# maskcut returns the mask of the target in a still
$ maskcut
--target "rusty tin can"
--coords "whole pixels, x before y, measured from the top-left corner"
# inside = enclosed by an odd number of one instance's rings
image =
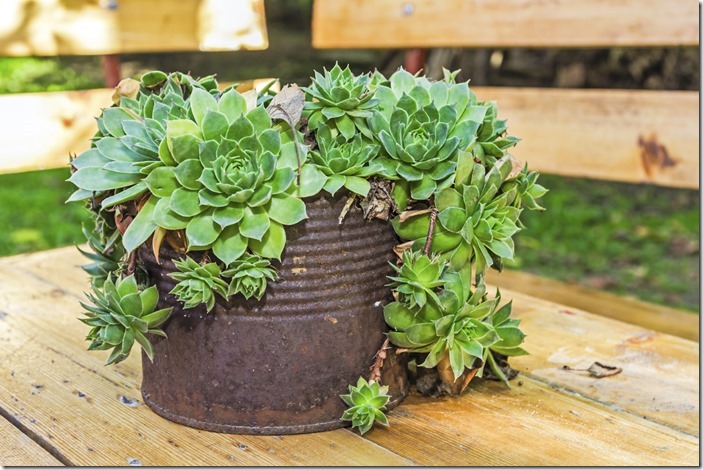
[[[171,259],[183,256],[163,246],[158,264],[148,248],[142,247],[139,253],[141,263],[161,293],[159,308],[174,307],[172,315],[163,328],[169,338],[152,337],[155,354],[153,363],[144,355],[142,393],[145,403],[160,416],[185,425],[210,431],[253,434],[290,434],[323,431],[349,425],[340,418],[346,406],[339,397],[361,376],[368,378],[376,354],[384,341],[385,324],[381,310],[392,298],[386,276],[391,272],[392,248],[398,242],[390,224],[377,220],[365,221],[359,209],[352,208],[340,226],[338,218],[347,198],[319,197],[307,203],[308,219],[285,230],[288,238],[279,268],[280,280],[269,284],[262,301],[236,296],[228,300],[219,298],[214,310],[207,314],[204,307],[185,309],[168,293],[176,283],[167,274],[176,270]],[[390,386],[389,410],[400,403],[409,391],[406,368],[399,357],[389,353],[382,370],[382,383]]]

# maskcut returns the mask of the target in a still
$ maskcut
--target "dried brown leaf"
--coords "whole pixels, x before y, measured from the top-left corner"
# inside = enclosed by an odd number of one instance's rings
[[[267,109],[270,116],[273,120],[282,120],[288,123],[291,128],[295,128],[301,117],[305,100],[305,96],[303,92],[298,86],[293,84],[284,86],[280,92],[273,97]]]
[[[616,375],[622,372],[622,368],[615,366],[608,365],[595,361],[592,365],[585,369],[581,369],[573,368],[567,365],[562,366],[564,370],[575,371],[582,371],[587,372],[591,377],[598,378],[602,378]]]

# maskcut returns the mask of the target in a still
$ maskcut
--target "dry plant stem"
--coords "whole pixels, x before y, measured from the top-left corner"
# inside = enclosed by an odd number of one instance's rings
[[[136,268],[137,254],[137,250],[133,250],[129,255],[129,260],[127,269],[126,274],[127,276],[131,275],[135,272]]]
[[[356,198],[355,194],[351,196],[349,196],[342,210],[338,219],[338,224],[342,224],[344,219],[346,216]]]
[[[437,215],[437,209],[433,206],[430,210],[429,228],[428,231],[427,240],[424,247],[423,251],[425,255],[430,255],[430,249],[432,242],[433,234],[435,226]]]
[[[415,216],[420,215],[427,213],[430,213],[434,210],[430,208],[426,209],[413,211],[405,211],[399,214],[399,220],[400,222],[404,222],[408,219]]]
[[[386,351],[389,346],[389,340],[387,337],[379,350],[376,354],[374,363],[371,367],[371,374],[369,382],[381,382],[381,369],[383,365],[385,359],[387,355]]]

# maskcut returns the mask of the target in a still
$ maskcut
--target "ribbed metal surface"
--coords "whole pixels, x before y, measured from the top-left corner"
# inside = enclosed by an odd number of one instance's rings
[[[392,248],[397,241],[390,225],[379,221],[365,221],[358,209],[352,209],[340,226],[337,221],[346,197],[335,198],[319,198],[307,204],[308,220],[287,229],[288,239],[279,271],[281,280],[270,284],[263,299],[246,301],[240,296],[218,303],[210,315],[202,308],[181,310],[169,292],[175,284],[167,274],[175,269],[170,259],[177,254],[164,248],[161,253],[162,264],[158,266],[147,248],[140,251],[141,261],[162,294],[160,307],[175,306],[174,314],[164,328],[169,339],[154,338],[155,356],[154,364],[145,358],[142,392],[146,403],[159,414],[177,422],[204,429],[223,432],[277,434],[319,431],[344,426],[339,418],[346,407],[338,396],[361,376],[367,377],[375,354],[383,342],[386,328],[381,307],[392,300],[386,276],[391,272]],[[383,382],[391,386],[392,406],[400,402],[407,392],[406,368],[391,356],[383,373]]]

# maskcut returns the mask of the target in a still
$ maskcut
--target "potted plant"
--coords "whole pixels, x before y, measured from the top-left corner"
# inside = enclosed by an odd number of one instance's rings
[[[92,251],[87,253],[94,292],[84,305],[91,349],[110,350],[108,365],[125,359],[136,341],[143,348],[143,399],[154,411],[171,420],[199,428],[225,432],[273,434],[320,431],[350,424],[365,432],[376,422],[388,424],[383,411],[398,405],[408,392],[408,369],[416,370],[418,389],[427,394],[460,394],[474,375],[490,375],[506,382],[513,373],[506,358],[524,353],[518,321],[510,318],[510,303],[500,306],[500,294],[489,298],[483,278],[488,267],[502,269],[502,259],[512,259],[521,209],[541,209],[536,200],[547,191],[535,182],[537,177],[505,152],[519,140],[506,135],[506,122],[497,119],[495,103],[480,102],[465,83],[455,83],[456,71],[435,82],[400,69],[388,79],[378,72],[357,76],[338,66],[321,74],[316,72],[310,87],[240,92],[233,86],[220,90],[214,77],[195,79],[184,73],[149,72],[138,82],[127,78],[116,89],[113,106],[102,111],[91,148],[72,160],[72,181],[78,188],[68,201],[85,201],[92,214],[92,226],[83,228]]]

